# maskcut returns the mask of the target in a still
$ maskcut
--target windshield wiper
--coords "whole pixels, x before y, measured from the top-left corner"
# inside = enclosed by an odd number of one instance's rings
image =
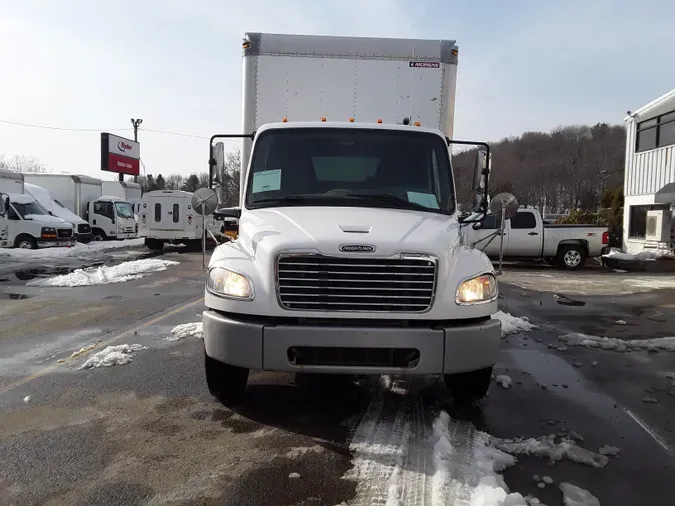
[[[375,200],[394,204],[398,207],[404,209],[411,209],[427,211],[435,211],[435,209],[407,200],[391,194],[373,194],[351,193],[346,193],[345,196],[349,197]]]

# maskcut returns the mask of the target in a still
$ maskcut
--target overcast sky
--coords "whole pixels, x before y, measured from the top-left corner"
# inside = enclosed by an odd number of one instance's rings
[[[675,87],[675,66],[673,62],[675,1],[569,0],[552,2],[532,1],[373,0],[309,1],[156,0],[103,2],[88,0],[0,0],[0,154],[37,156],[54,171],[68,171],[112,179],[114,175],[100,172],[100,132],[131,128],[130,117],[143,117],[143,127],[200,136],[240,130],[241,37],[248,31],[287,33],[457,39],[460,51],[455,137],[479,140],[495,140],[533,130],[549,130],[561,124],[621,123],[627,109],[634,110]],[[207,140],[140,131],[141,156],[148,173],[183,173],[207,170]],[[89,130],[93,132],[72,132],[22,127],[1,121]],[[134,132],[121,130],[118,134],[132,137]]]

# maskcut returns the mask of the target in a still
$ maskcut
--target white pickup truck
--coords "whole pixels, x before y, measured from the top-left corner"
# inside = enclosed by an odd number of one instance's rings
[[[609,244],[609,233],[607,227],[588,225],[566,225],[544,224],[539,210],[522,208],[504,226],[503,258],[507,260],[542,259],[551,264],[557,263],[562,268],[572,270],[582,268],[587,257],[599,257]],[[465,228],[467,242],[484,251],[491,259],[499,258],[501,241],[499,235],[501,215],[497,215],[488,215],[482,223],[476,223]],[[490,236],[494,236],[490,242]]]
[[[217,247],[209,261],[203,317],[206,379],[210,392],[222,401],[244,393],[250,369],[303,373],[367,375],[442,375],[457,402],[483,398],[489,387],[500,344],[501,322],[490,317],[498,311],[498,288],[493,266],[485,254],[462,243],[450,151],[454,144],[481,145],[474,172],[474,211],[487,211],[489,147],[486,143],[454,140],[451,136],[458,48],[453,41],[247,34],[244,44],[244,133],[213,135],[209,160],[212,177],[216,166],[213,143],[219,138],[243,138],[240,209],[219,210],[221,217],[238,219],[238,238]],[[332,111],[333,121],[321,116]]]

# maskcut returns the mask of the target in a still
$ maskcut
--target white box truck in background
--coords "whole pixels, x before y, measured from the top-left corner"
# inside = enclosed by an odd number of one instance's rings
[[[30,195],[44,208],[53,215],[73,224],[75,232],[75,238],[78,242],[85,243],[91,242],[92,238],[92,232],[89,223],[68,209],[61,203],[53,199],[48,191],[41,187],[30,183],[25,182],[23,187],[25,195]]]
[[[122,199],[132,204],[134,212],[137,216],[139,214],[142,195],[142,189],[140,184],[132,182],[108,181],[102,180],[102,195],[114,196]]]
[[[488,389],[500,342],[501,321],[490,318],[498,309],[498,289],[493,267],[484,253],[464,245],[458,220],[450,147],[454,144],[480,145],[474,173],[474,210],[486,215],[490,146],[481,142],[452,140],[458,52],[455,41],[283,35],[248,33],[243,42],[243,133],[212,136],[209,163],[214,174],[214,142],[221,138],[243,138],[240,209],[219,210],[219,216],[239,219],[239,238],[217,247],[210,259],[205,290],[204,334],[206,379],[211,394],[222,400],[243,394],[250,369],[304,373],[442,375],[457,401],[464,402],[483,397]]]
[[[89,176],[64,174],[24,174],[25,181],[39,186],[47,190],[54,200],[58,200],[68,209],[88,222],[91,228],[93,240],[129,239],[137,236],[138,225],[134,218],[133,208],[131,204],[124,199],[103,194],[101,180]]]
[[[25,194],[24,176],[19,173],[0,169],[0,207],[2,211],[0,218],[0,247],[13,247],[31,249],[42,247],[69,246],[75,243],[73,224],[54,215],[37,202],[35,198],[29,194]]]
[[[144,237],[146,246],[152,250],[161,250],[165,244],[183,244],[187,246],[196,248],[200,247],[203,232],[201,215],[193,210],[191,205],[192,193],[179,190],[157,190],[144,193],[141,203],[141,211],[139,215],[139,236]],[[215,227],[215,221],[213,216],[206,216],[207,229],[213,231]]]

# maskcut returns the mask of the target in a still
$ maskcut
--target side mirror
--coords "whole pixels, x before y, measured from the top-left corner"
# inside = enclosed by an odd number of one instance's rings
[[[482,193],[475,193],[473,198],[472,209],[474,213],[482,213],[487,207],[487,201],[485,195]]]
[[[484,191],[488,179],[489,169],[489,160],[486,152],[480,149],[476,154],[475,164],[474,168],[473,189],[474,192],[480,192]]]
[[[481,222],[477,222],[473,224],[472,227],[474,230],[478,230],[478,229],[482,228],[482,224]]]
[[[221,208],[216,210],[212,215],[217,218],[215,219],[234,218],[239,219],[241,215],[241,207],[231,207],[229,208]]]
[[[5,200],[4,199],[4,203],[5,204],[0,207],[0,215],[3,216],[9,213],[10,205],[10,198],[8,194]],[[0,201],[2,200],[0,197]]]
[[[48,213],[50,216],[54,216],[53,212],[52,211],[48,211]]]

